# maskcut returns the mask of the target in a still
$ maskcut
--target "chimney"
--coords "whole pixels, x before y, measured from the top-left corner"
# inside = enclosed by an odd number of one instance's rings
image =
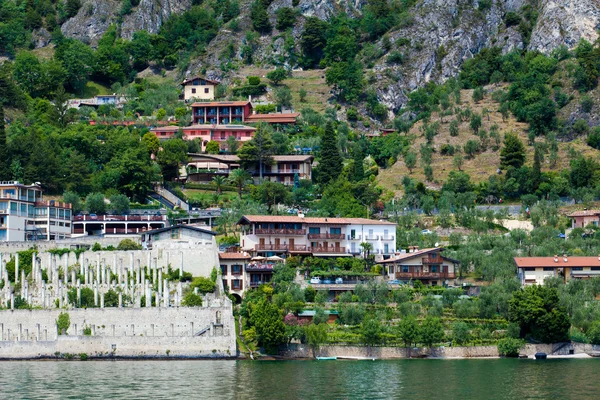
[[[419,250],[419,246],[414,246],[414,252],[420,251]]]
[[[300,218],[304,218],[304,215],[302,211],[300,209],[298,212],[298,217]]]
[[[567,254],[564,254],[563,257],[564,262],[568,262]]]
[[[554,255],[554,262],[557,263],[558,261],[558,255]]]

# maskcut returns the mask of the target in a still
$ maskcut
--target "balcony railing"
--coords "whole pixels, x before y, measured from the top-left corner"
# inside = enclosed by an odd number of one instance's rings
[[[395,272],[396,279],[438,279],[453,279],[457,276],[455,273],[447,272],[418,272],[414,271],[412,272]]]
[[[310,248],[306,245],[288,245],[288,251],[291,252],[306,252],[310,251]]]
[[[383,235],[382,237],[381,235],[381,240],[388,241],[395,240],[395,236],[393,235]]]
[[[442,264],[443,262],[443,258],[440,256],[429,256],[431,257],[426,257],[422,258],[422,263],[425,264]]]
[[[124,216],[118,215],[98,215],[94,216],[86,215],[77,215],[73,217],[73,221],[90,221],[94,222],[99,221],[113,222],[128,221],[162,221],[166,220],[166,217],[161,215],[128,215]]]
[[[266,229],[260,228],[255,230],[255,234],[262,235],[305,235],[307,230],[303,229],[290,229],[286,228],[276,229]]]
[[[355,240],[360,241],[361,239],[361,235],[353,235],[355,236],[349,235],[348,240]]]
[[[272,273],[273,271],[273,266],[275,265],[269,264],[264,264],[252,265],[248,264],[245,268],[247,272],[263,272]]]
[[[346,234],[343,234],[321,233],[315,234],[317,233],[309,233],[308,236],[309,239],[336,239],[341,240],[345,239]]]
[[[347,248],[343,247],[338,247],[334,246],[326,247],[322,246],[324,247],[312,247],[310,248],[312,253],[327,253],[338,254],[342,254],[346,253]]]
[[[375,241],[379,239],[379,236],[377,235],[365,235],[365,240],[368,240]]]
[[[255,246],[255,250],[260,251],[287,251],[288,249],[288,245],[284,244],[258,244]]]

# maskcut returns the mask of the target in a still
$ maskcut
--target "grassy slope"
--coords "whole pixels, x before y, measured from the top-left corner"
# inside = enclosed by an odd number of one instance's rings
[[[292,105],[295,110],[299,111],[303,108],[310,107],[319,112],[323,112],[328,105],[328,100],[330,96],[330,89],[325,82],[325,70],[309,70],[305,71],[293,71],[292,76],[281,83],[281,84],[289,87],[292,93]],[[265,75],[273,69],[265,69],[248,66],[242,68],[235,73],[234,77],[238,78],[245,82],[247,76],[259,76],[265,83],[269,82]],[[303,87],[307,93],[306,102],[300,102],[299,95],[299,90]],[[267,96],[269,100],[274,101],[272,87],[270,84]]]
[[[470,139],[478,139],[469,127],[469,121],[461,123],[459,136],[453,138],[449,133],[449,124],[456,116],[447,116],[441,125],[439,133],[434,139],[433,146],[436,150],[432,158],[432,166],[434,173],[434,182],[427,182],[428,186],[439,187],[447,178],[450,171],[454,170],[452,163],[453,156],[440,156],[439,151],[441,145],[446,143],[463,146]],[[485,107],[490,111],[489,118],[482,118],[482,128],[489,132],[490,125],[497,124],[501,135],[508,132],[516,132],[525,145],[527,141],[527,124],[518,122],[513,116],[502,122],[502,116],[497,110],[499,105],[491,99],[491,92],[498,89],[493,86],[487,86],[488,93],[483,100],[478,103],[472,101],[472,90],[463,90],[461,97],[462,103],[460,108],[470,107],[472,111],[480,114]],[[486,181],[490,175],[495,174],[500,162],[500,150],[494,151],[491,147],[492,142],[490,138],[490,145],[486,151],[477,155],[471,160],[465,158],[462,170],[469,173],[474,182]],[[402,187],[401,183],[403,176],[410,174],[402,159],[390,168],[381,171],[378,178],[379,183],[387,189],[394,191],[400,191]],[[597,155],[597,151],[586,145],[584,139],[578,138],[577,140],[567,143],[559,143],[559,159],[558,164],[554,170],[558,171],[569,167],[568,147],[570,146],[586,155]],[[420,122],[414,125],[409,133],[414,137],[412,148],[419,160],[416,167],[410,176],[424,182],[425,178],[420,162],[419,147],[426,141],[420,129],[422,123]],[[533,162],[534,146],[526,146],[528,165]],[[547,155],[543,171],[551,170]],[[435,113],[431,117],[432,122],[440,120],[439,115]],[[537,141],[543,141],[544,137],[538,137]]]

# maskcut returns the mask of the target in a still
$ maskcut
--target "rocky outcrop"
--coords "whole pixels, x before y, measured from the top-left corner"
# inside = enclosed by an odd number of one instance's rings
[[[130,13],[122,17],[120,15],[122,0],[84,0],[78,14],[64,23],[61,28],[64,35],[69,37],[78,39],[86,43],[96,44],[111,24],[120,22],[121,36],[129,40],[135,31],[143,29],[151,33],[157,33],[164,21],[174,14],[181,13],[191,6],[191,0],[141,0],[138,6],[133,8]]]
[[[600,27],[600,0],[543,0],[540,3],[537,23],[532,33],[531,40],[529,47],[532,50],[538,50],[544,53],[548,53],[560,45],[565,45],[569,48],[575,47],[581,38],[594,42],[598,37],[597,31]]]

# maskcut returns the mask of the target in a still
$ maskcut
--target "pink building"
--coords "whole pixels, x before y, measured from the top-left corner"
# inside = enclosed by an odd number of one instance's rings
[[[583,228],[590,224],[598,226],[600,219],[600,210],[584,210],[580,211],[575,211],[567,216],[572,219],[572,228],[580,227]]]
[[[251,140],[254,135],[256,128],[242,125],[192,125],[187,127],[169,126],[154,128],[150,130],[160,139],[169,139],[174,137],[180,129],[185,140],[190,140],[199,139],[203,153],[209,141],[216,141],[220,143],[221,148],[227,147],[225,143],[230,136],[233,136],[237,142],[242,143]]]

